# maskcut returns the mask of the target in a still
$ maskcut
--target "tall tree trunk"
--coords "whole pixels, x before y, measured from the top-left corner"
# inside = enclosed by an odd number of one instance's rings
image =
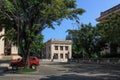
[[[118,54],[117,53],[117,46],[118,48],[117,44],[113,43],[111,43],[110,48],[110,53],[114,55]]]

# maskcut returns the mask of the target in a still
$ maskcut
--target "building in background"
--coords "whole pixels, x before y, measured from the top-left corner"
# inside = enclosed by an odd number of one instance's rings
[[[115,13],[120,13],[120,4],[117,5],[103,12],[102,11],[100,17],[96,19],[96,21],[101,22],[107,18],[110,14]],[[110,53],[110,44],[106,43],[106,48],[101,52],[104,53]],[[118,53],[120,53],[120,47],[118,47],[117,50]]]
[[[18,56],[18,50],[16,46],[12,45],[10,41],[2,38],[4,38],[3,36],[0,40],[0,60],[5,60],[16,59],[21,56]],[[0,33],[0,37],[2,35],[4,35],[5,31],[4,27]]]
[[[54,40],[52,39],[48,41],[45,43],[45,46],[43,50],[42,51],[42,58],[44,59],[48,59],[55,62],[67,62],[69,58],[70,60],[72,57],[72,41],[70,40]]]
[[[117,5],[103,12],[102,11],[100,17],[96,19],[96,21],[101,22],[102,21],[110,15],[110,14],[115,13],[120,13],[120,4]]]

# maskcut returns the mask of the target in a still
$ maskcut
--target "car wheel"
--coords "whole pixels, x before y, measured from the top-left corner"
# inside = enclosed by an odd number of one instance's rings
[[[13,65],[12,68],[13,71],[17,71],[18,70],[18,66],[17,65]]]
[[[32,69],[36,69],[37,68],[36,65],[32,65],[31,67]]]

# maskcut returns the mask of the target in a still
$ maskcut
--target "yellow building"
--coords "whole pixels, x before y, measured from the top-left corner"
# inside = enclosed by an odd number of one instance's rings
[[[3,36],[0,40],[0,60],[5,60],[16,59],[21,56],[18,56],[18,50],[16,46],[10,44],[9,46],[9,41],[3,39]],[[5,30],[4,27],[0,33],[0,35],[3,35],[5,32]]]

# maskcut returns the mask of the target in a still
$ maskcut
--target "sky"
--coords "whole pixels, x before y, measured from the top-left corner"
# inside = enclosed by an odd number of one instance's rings
[[[120,4],[120,0],[76,0],[77,8],[81,8],[85,10],[87,12],[83,13],[80,17],[79,15],[80,21],[80,23],[86,24],[90,23],[94,26],[98,23],[95,19],[99,17],[101,12],[102,12],[113,7],[114,6]],[[67,19],[63,20],[60,26],[55,26],[55,29],[54,30],[49,28],[45,28],[47,29],[43,30],[42,34],[44,35],[44,42],[45,42],[51,39],[60,40],[65,40],[67,33],[66,31],[69,29],[77,29],[78,27],[77,25],[74,21],[66,20]]]

